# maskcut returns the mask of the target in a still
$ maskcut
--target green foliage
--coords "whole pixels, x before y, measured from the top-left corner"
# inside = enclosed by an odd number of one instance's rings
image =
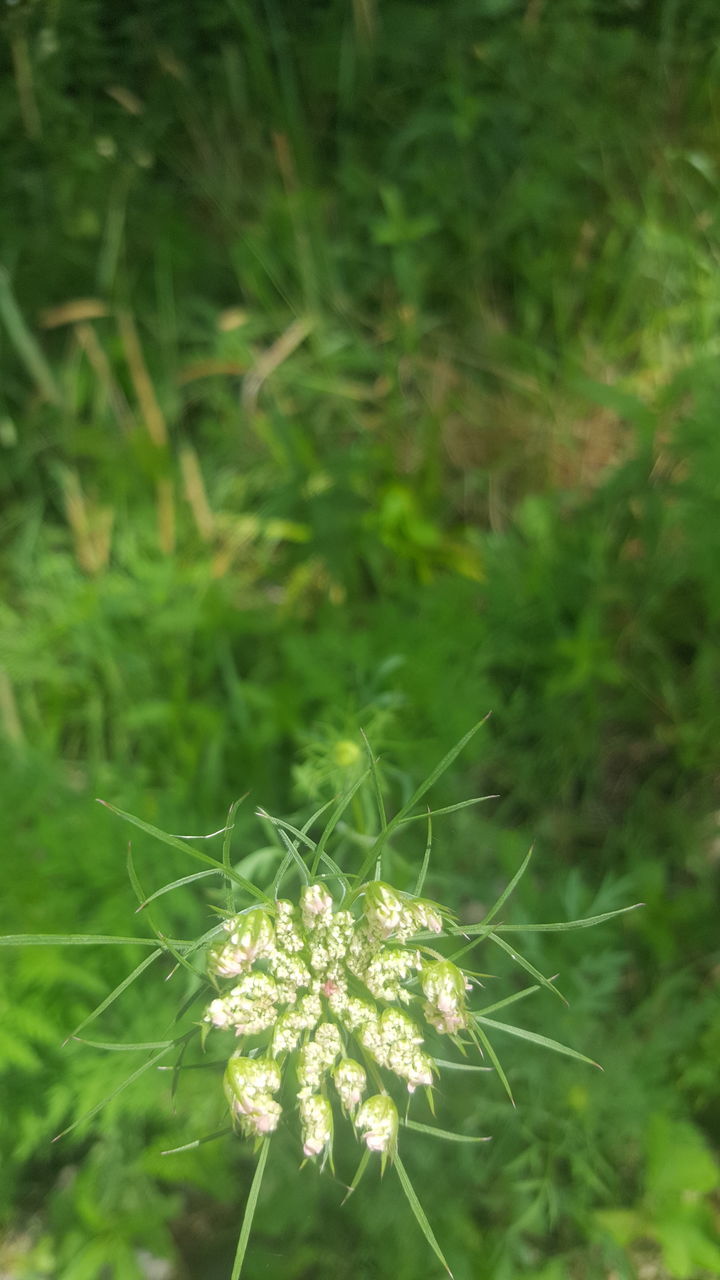
[[[144,4],[23,0],[0,14],[0,244],[0,805],[6,817],[0,932],[127,934],[193,937],[225,902],[217,870],[133,915],[116,828],[95,794],[153,827],[206,833],[245,791],[229,855],[239,877],[271,884],[287,851],[278,826],[251,818],[257,802],[286,814],[293,779],[291,828],[365,773],[364,730],[378,757],[372,787],[361,785],[335,833],[367,860],[378,795],[392,821],[445,747],[490,710],[473,764],[455,762],[434,805],[449,810],[467,796],[499,798],[399,829],[387,848],[388,874],[413,888],[428,847],[426,892],[460,904],[466,925],[478,926],[535,843],[523,881],[495,923],[597,916],[641,897],[647,904],[589,956],[583,933],[526,934],[523,958],[571,999],[570,1016],[549,991],[523,1005],[523,1026],[603,1060],[604,1076],[558,1056],[551,1072],[522,1041],[497,1033],[518,1111],[508,1116],[499,1082],[457,1071],[444,1099],[449,1127],[494,1135],[483,1147],[426,1141],[422,1167],[405,1162],[440,1240],[453,1240],[458,1280],[603,1280],[651,1265],[682,1276],[717,1270],[706,1191],[658,1191],[656,1152],[718,1142],[717,873],[718,680],[717,206],[718,14],[715,0],[634,4],[619,0],[449,0],[447,20],[423,0]],[[153,950],[126,947],[7,949],[0,984],[2,1270],[25,1277],[136,1275],[180,1254],[188,1274],[228,1274],[252,1168],[223,1141],[168,1157],[159,1152],[219,1127],[199,1071],[183,1073],[174,1122],[153,1068],[59,1144],[49,1140],[94,1107],[146,1059],[62,1042]],[[337,1189],[318,1182],[275,1153],[268,1166],[253,1246],[259,1274],[414,1279],[428,1270],[424,1240],[396,1239],[403,1191],[367,1178],[339,1215]],[[192,976],[159,956],[79,1036],[99,1043],[164,1041]],[[146,836],[133,830],[133,858],[146,895],[189,873],[177,848],[146,864]],[[492,968],[514,994],[534,978],[495,943]],[[623,1238],[598,1227],[600,1213],[626,1215]]]

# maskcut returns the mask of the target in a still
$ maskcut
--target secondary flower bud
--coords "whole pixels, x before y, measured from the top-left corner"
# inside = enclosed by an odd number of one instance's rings
[[[397,1109],[391,1098],[385,1094],[371,1096],[361,1107],[356,1118],[356,1124],[359,1129],[364,1130],[364,1140],[369,1150],[392,1155],[395,1149],[399,1122]]]
[[[282,1109],[270,1096],[280,1088],[281,1080],[280,1072],[275,1062],[234,1056],[228,1062],[224,1079],[224,1091],[233,1117],[245,1134],[258,1136],[272,1132],[277,1128]]]
[[[428,999],[424,1009],[425,1017],[438,1031],[449,1034],[453,1034],[467,1026],[467,1013],[465,1008],[466,992],[470,986],[461,970],[450,961],[440,961],[426,967],[422,973],[421,980],[424,993]]]
[[[367,883],[365,894],[365,914],[369,924],[374,931],[382,937],[389,937],[402,923],[406,914],[403,902],[393,889],[378,880]]]
[[[333,1073],[333,1080],[342,1104],[346,1111],[352,1112],[360,1103],[367,1084],[366,1072],[361,1065],[352,1059],[346,1058],[339,1063]]]
[[[311,929],[318,923],[329,923],[332,913],[333,900],[326,888],[322,884],[304,885],[301,894],[301,909],[303,922],[306,928]]]
[[[328,1148],[332,1140],[333,1126],[332,1108],[330,1102],[320,1095],[314,1094],[300,1099],[299,1105],[302,1129],[303,1151],[305,1156],[309,1158],[318,1156]]]
[[[225,927],[231,936],[226,949],[247,968],[259,957],[266,954],[271,950],[274,939],[274,929],[269,916],[259,907],[225,921]]]

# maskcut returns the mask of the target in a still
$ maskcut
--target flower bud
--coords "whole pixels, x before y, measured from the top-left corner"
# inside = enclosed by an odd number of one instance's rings
[[[303,922],[306,928],[311,929],[318,923],[329,923],[332,914],[333,900],[327,889],[322,884],[304,885],[301,894],[301,909]]]
[[[280,1088],[281,1078],[279,1069],[273,1061],[233,1056],[228,1062],[224,1079],[224,1091],[233,1117],[247,1136],[268,1134],[277,1128],[282,1109],[270,1096]]]
[[[328,1148],[332,1140],[333,1128],[333,1120],[331,1104],[328,1100],[320,1095],[315,1094],[300,1098],[299,1105],[302,1129],[303,1151],[306,1157],[311,1158],[321,1154]]]
[[[225,927],[230,935],[228,950],[231,950],[232,960],[247,968],[259,957],[266,954],[271,950],[274,940],[274,931],[272,923],[265,911],[260,908],[254,908],[250,911],[225,921]]]
[[[439,1031],[452,1035],[467,1025],[467,1014],[465,1006],[466,992],[470,986],[461,970],[450,961],[440,961],[426,967],[422,972],[421,979],[423,991],[427,998],[424,1008],[425,1018]]]
[[[443,928],[442,916],[434,904],[424,900],[419,900],[412,904],[411,912],[415,926],[418,930],[423,929],[436,934],[441,933]]]
[[[395,1149],[399,1122],[397,1108],[391,1098],[385,1094],[371,1096],[361,1107],[356,1118],[356,1124],[358,1128],[365,1131],[363,1135],[367,1148],[371,1151],[392,1155]]]
[[[347,1112],[352,1112],[360,1103],[367,1084],[367,1078],[366,1073],[362,1066],[353,1059],[345,1058],[337,1066],[333,1072],[333,1080],[343,1107]]]
[[[365,915],[372,929],[382,937],[389,937],[402,923],[406,914],[403,902],[391,887],[379,881],[372,881],[367,884],[365,892]]]

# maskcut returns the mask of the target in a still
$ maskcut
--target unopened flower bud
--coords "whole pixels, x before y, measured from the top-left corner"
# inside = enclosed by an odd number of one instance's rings
[[[367,1084],[366,1073],[362,1066],[353,1059],[345,1058],[338,1064],[333,1073],[333,1080],[342,1104],[346,1111],[352,1112],[360,1103]]]
[[[382,937],[388,937],[398,929],[404,918],[406,911],[402,901],[392,888],[380,881],[372,881],[367,884],[365,892],[365,915],[372,929]]]
[[[272,947],[274,939],[274,929],[269,916],[260,908],[254,908],[244,914],[234,917],[224,923],[230,935],[229,946],[237,960],[243,962],[245,967],[249,967],[257,958],[268,953]]]
[[[411,911],[415,925],[418,930],[423,929],[436,934],[442,933],[443,923],[441,914],[432,903],[423,900],[419,900],[412,905]]]
[[[233,1056],[228,1062],[224,1079],[224,1089],[229,1106],[235,1120],[246,1135],[262,1135],[275,1131],[283,1109],[270,1096],[280,1088],[281,1080],[279,1068],[273,1061]]]
[[[452,1035],[467,1025],[467,1014],[465,1006],[466,992],[471,987],[461,970],[450,961],[440,961],[425,967],[421,977],[422,987],[427,1000],[424,1009],[425,1017],[439,1031]]]
[[[300,1098],[299,1106],[302,1128],[303,1151],[305,1156],[309,1158],[318,1156],[328,1148],[332,1140],[333,1126],[332,1108],[330,1102],[320,1095],[314,1094]]]
[[[333,900],[327,889],[322,884],[311,884],[303,887],[301,894],[301,909],[303,921],[306,928],[311,929],[319,922],[328,923],[332,914]]]
[[[361,1107],[356,1118],[356,1126],[364,1132],[363,1136],[367,1147],[371,1151],[392,1155],[395,1149],[399,1122],[397,1108],[391,1098],[385,1094],[371,1096]]]

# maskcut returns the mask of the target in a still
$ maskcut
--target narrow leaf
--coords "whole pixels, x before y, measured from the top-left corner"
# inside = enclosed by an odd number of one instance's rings
[[[202,1145],[218,1139],[232,1132],[232,1126],[227,1126],[212,1133],[178,1147],[161,1151],[160,1155],[165,1156],[169,1156],[197,1148]]]
[[[264,1139],[261,1144],[260,1153],[247,1201],[230,1280],[239,1280],[250,1235],[254,1216],[269,1152],[269,1139]]]
[[[79,1118],[53,1138],[53,1142],[57,1141],[69,1133],[82,1123],[90,1119],[106,1106],[112,1100],[127,1088],[168,1053],[175,1042],[174,1042],[157,1053],[142,1065],[89,1111]]]
[[[448,1060],[442,1060],[434,1057],[435,1065],[444,1070],[450,1070],[479,1073],[491,1071],[492,1067],[481,1066],[473,1064],[460,1063]]]
[[[567,1006],[567,1001],[551,980],[547,979],[540,971],[499,937],[491,933],[489,936],[489,940],[506,952],[511,958],[516,963],[534,978],[539,983],[558,997]]]
[[[178,1040],[137,1043],[98,1042],[73,1035],[72,1039],[83,1045],[106,1051],[119,1051],[123,1052],[148,1051],[170,1047],[178,1042]]]
[[[418,1224],[429,1245],[447,1273],[452,1278],[452,1273],[433,1232],[429,1222],[415,1192],[411,1181],[399,1156],[395,1155],[394,1166],[397,1171],[402,1188]]]
[[[380,851],[392,833],[412,811],[427,792],[454,761],[468,743],[487,720],[487,716],[478,722],[456,743],[386,826],[376,839],[359,874],[360,881],[365,879],[376,861]]]
[[[198,861],[218,869],[249,895],[264,902],[268,900],[266,895],[248,880],[238,874],[232,867],[226,868],[222,862],[199,850],[194,849],[190,845],[133,815],[126,812],[104,800],[97,801],[117,816],[171,847]]]
[[[610,919],[630,912],[645,906],[643,902],[593,916],[568,922],[508,925],[495,925],[496,932],[518,932],[547,931],[558,932],[591,927]]]
[[[236,901],[235,886],[232,880],[231,846],[233,833],[235,825],[235,818],[238,807],[247,796],[244,795],[232,803],[228,811],[222,849],[222,863],[225,875],[228,881],[227,892],[227,907],[233,913],[236,908]]]
[[[481,1023],[498,1030],[504,1031],[521,1039],[528,1041],[569,1057],[586,1063],[602,1070],[601,1066],[595,1061],[573,1049],[560,1043],[541,1035],[513,1025],[500,1023],[479,1015],[476,1018],[476,1025]],[[479,1024],[477,1028],[480,1035]]]
[[[143,910],[151,903],[160,897],[176,889],[186,885],[214,875],[223,874],[219,869],[209,869],[182,877],[172,882],[165,884],[151,894],[142,901],[137,909],[137,913]]]
[[[148,956],[117,986],[103,1000],[93,1011],[84,1018],[67,1039],[76,1038],[81,1031],[105,1011],[142,973],[146,969],[163,954],[162,949],[158,948]]]
[[[365,1173],[372,1154],[370,1150],[366,1148],[361,1158],[356,1172],[344,1198],[341,1204],[345,1204],[350,1195],[355,1191]]]
[[[432,847],[432,841],[433,837],[432,828],[432,817],[429,811],[427,817],[428,830],[425,850],[421,867],[416,884],[415,891],[415,896],[421,896],[428,870]]]
[[[369,769],[366,769],[356,780],[350,788],[343,794],[332,812],[317,844],[314,858],[311,867],[311,875],[316,875],[320,860],[332,832],[359,788],[368,777]]]
[[[540,989],[539,985],[535,984],[500,1000],[477,1011],[473,1011],[474,1016],[485,1015],[488,1013],[496,1011],[520,1000]]]
[[[42,934],[0,935],[0,946],[31,946],[64,945],[75,946],[98,945],[135,945],[155,947],[155,940],[141,937],[119,937],[103,935],[62,935]]]
[[[430,810],[426,813],[411,814],[403,818],[397,825],[406,825],[410,823],[422,820],[428,816],[434,817],[450,813],[493,799],[499,798],[499,795],[489,795],[485,796],[477,797],[467,799],[448,806],[444,806],[434,810]]]
[[[495,917],[514,890],[527,868],[533,852],[533,846],[531,846],[526,855],[518,870],[498,898],[493,907],[489,910],[481,924],[485,925]]]
[[[445,1140],[463,1143],[474,1143],[490,1141],[492,1138],[485,1136],[479,1137],[460,1134],[450,1131],[448,1131],[407,1119],[403,1122],[405,1127],[432,1136]]]
[[[381,830],[386,828],[387,822],[385,809],[377,766],[377,761],[364,730],[360,730],[363,739],[370,764],[370,768]]]
[[[512,1105],[515,1106],[515,1102],[507,1076],[491,1043],[480,1024],[480,1019],[474,1019],[474,1030],[480,1043],[490,1059],[500,1079]]]

